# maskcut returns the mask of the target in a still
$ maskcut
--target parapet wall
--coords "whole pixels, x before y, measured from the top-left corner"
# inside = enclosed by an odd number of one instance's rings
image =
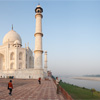
[[[59,84],[59,88],[61,92],[66,98],[68,100],[75,100],[73,99],[72,98],[60,85]],[[53,80],[56,85],[56,82],[54,78]]]

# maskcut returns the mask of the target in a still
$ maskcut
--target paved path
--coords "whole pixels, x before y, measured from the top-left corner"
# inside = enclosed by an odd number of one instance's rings
[[[46,80],[42,80],[42,84],[40,85],[37,80],[31,80],[33,79],[28,80],[16,79],[11,80],[13,81],[13,87],[14,87],[13,91],[12,96],[9,96],[8,92],[9,94],[9,91],[7,89],[7,85],[9,81],[9,79],[0,79],[0,100],[66,100],[60,92],[60,94],[56,94],[56,87],[53,81],[51,80],[52,81],[47,80],[46,82]]]

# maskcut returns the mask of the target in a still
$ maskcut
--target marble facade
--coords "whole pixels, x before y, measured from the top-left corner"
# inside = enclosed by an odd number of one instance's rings
[[[38,79],[39,77],[43,78],[45,77],[45,73],[47,73],[46,70],[47,72],[46,68],[45,71],[42,64],[43,63],[42,60],[43,60],[42,57],[43,50],[42,49],[42,35],[43,37],[42,28],[42,15],[43,9],[39,6],[41,5],[38,5],[35,10],[36,14],[35,16],[36,20],[36,31],[34,35],[35,37],[35,44],[34,57],[33,55],[33,51],[28,47],[30,46],[23,48],[22,45],[22,40],[20,36],[17,32],[13,30],[13,26],[12,29],[11,31],[10,31],[4,36],[3,41],[3,45],[0,46],[0,77],[3,78],[11,77],[18,78],[23,78],[27,79],[31,78],[34,79]]]

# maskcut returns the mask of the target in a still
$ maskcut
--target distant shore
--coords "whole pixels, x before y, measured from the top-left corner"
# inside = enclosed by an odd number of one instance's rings
[[[73,77],[73,79],[77,79],[84,80],[89,80],[100,81],[100,77]]]

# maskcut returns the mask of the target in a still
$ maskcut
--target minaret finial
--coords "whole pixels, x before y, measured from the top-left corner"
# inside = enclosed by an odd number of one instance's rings
[[[12,25],[12,31],[13,29],[13,23]]]
[[[28,48],[29,46],[29,41],[28,43]]]

